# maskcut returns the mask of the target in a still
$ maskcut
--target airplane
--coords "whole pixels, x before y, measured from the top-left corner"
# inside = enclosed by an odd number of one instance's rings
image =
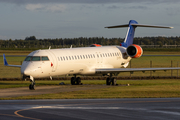
[[[128,65],[130,60],[134,58],[138,58],[142,56],[143,50],[139,45],[133,44],[133,40],[136,27],[143,27],[162,28],[166,28],[170,29],[174,27],[169,27],[152,25],[148,25],[138,24],[138,22],[134,20],[129,20],[129,24],[104,27],[106,28],[117,28],[128,27],[127,33],[124,42],[119,45],[107,46],[102,46],[98,44],[94,44],[88,47],[71,48],[73,47],[62,49],[53,49],[37,50],[30,53],[25,59],[21,65],[9,65],[4,54],[3,55],[4,65],[11,67],[21,67],[21,73],[23,74],[23,78],[30,78],[31,83],[29,86],[30,91],[35,89],[35,79],[38,78],[50,77],[52,80],[52,76],[63,75],[74,75],[71,79],[71,85],[78,85],[82,84],[80,77],[75,77],[78,75],[106,75],[108,76],[106,80],[106,85],[116,85],[116,79],[112,76],[121,72],[149,71],[166,70],[175,70],[180,69],[180,67],[162,68],[126,68]]]

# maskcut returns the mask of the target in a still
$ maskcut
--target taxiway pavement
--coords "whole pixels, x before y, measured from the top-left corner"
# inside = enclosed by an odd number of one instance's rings
[[[157,120],[179,120],[180,116],[180,98],[133,98],[128,99],[69,99],[47,100],[0,100],[0,119],[2,120],[6,119],[7,120],[12,120],[10,119],[17,120],[57,120],[93,120],[131,120]]]

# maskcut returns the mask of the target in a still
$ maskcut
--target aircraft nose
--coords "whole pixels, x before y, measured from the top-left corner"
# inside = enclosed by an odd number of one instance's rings
[[[30,70],[26,69],[23,71],[24,76],[25,75],[30,75]]]
[[[28,76],[28,74],[29,76],[31,72],[31,68],[28,66],[24,66],[22,67],[21,68],[21,73]]]

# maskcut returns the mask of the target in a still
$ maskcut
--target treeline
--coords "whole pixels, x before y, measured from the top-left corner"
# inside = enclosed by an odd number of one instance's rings
[[[92,44],[100,44],[105,46],[106,45],[118,45],[124,41],[124,38],[111,38],[97,37],[87,38],[83,37],[77,38],[65,38],[47,39],[36,39],[36,37],[34,36],[29,36],[31,37],[27,37],[23,40],[10,40],[12,39],[6,40],[0,40],[0,49],[38,49],[42,49],[49,48],[50,45],[52,49],[53,48],[66,48],[71,46],[72,45],[74,47],[86,47]],[[135,38],[134,39],[134,44],[137,44],[147,48],[148,47],[153,47],[157,48],[170,47],[174,46],[176,47],[180,47],[180,37],[137,37]]]

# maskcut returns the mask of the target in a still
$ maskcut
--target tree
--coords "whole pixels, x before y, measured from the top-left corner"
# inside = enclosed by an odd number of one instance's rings
[[[26,37],[25,40],[36,40],[36,37],[34,36],[29,36],[31,37]]]

